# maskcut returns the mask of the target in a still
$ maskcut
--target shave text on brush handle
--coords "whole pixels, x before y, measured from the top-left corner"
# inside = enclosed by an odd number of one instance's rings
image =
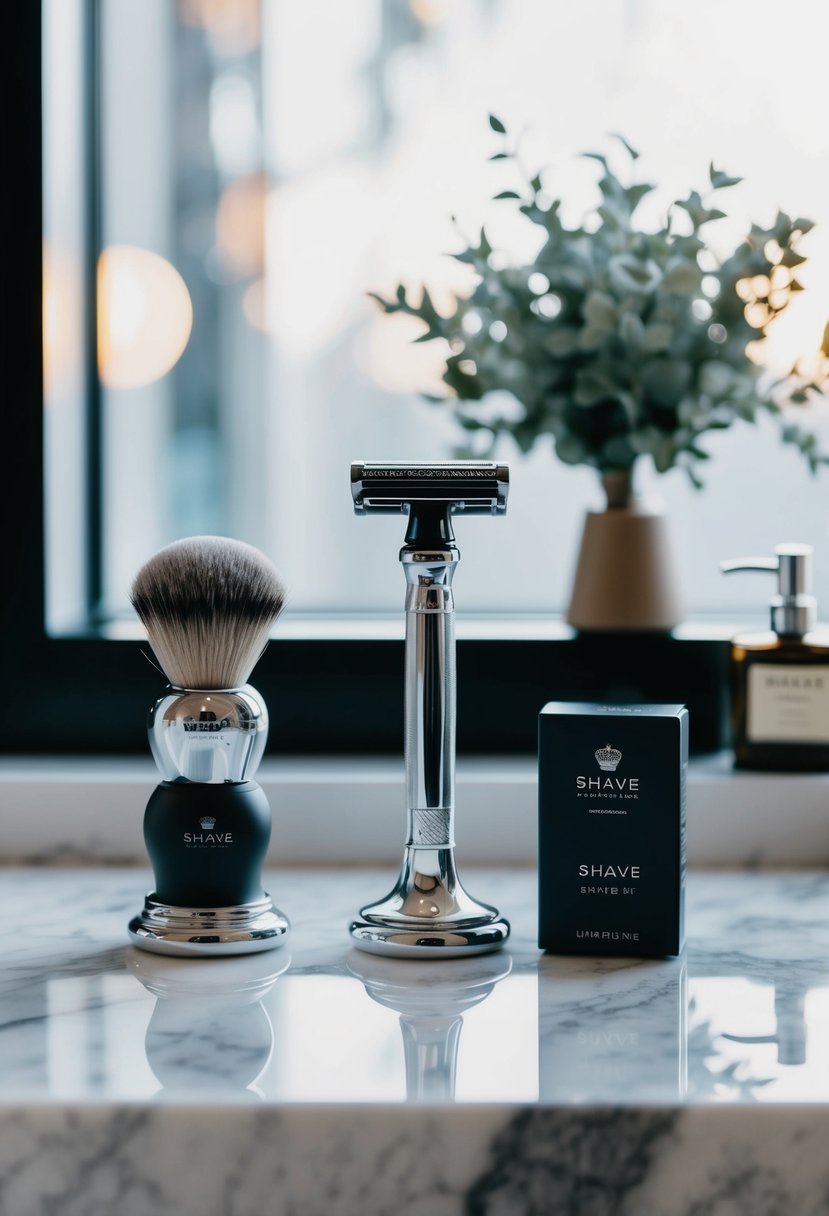
[[[266,741],[268,725],[267,709],[256,691],[249,685],[237,690],[195,690],[171,689],[149,712],[148,731],[153,754],[164,781],[154,790],[145,812],[144,837],[156,879],[155,898],[163,904],[204,908],[236,906],[264,899],[261,872],[270,837],[271,819],[267,798],[253,778]]]

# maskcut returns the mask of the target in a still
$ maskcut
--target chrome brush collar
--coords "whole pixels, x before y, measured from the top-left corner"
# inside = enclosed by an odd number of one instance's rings
[[[147,895],[142,913],[131,920],[128,927],[129,937],[134,944],[144,950],[165,955],[199,956],[230,955],[259,952],[282,945],[289,928],[288,920],[276,908],[267,893],[262,900],[233,907],[202,909],[179,907],[160,903],[151,895]]]

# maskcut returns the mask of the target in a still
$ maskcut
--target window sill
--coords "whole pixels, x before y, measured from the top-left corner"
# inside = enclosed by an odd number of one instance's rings
[[[369,613],[361,612],[319,612],[285,611],[274,628],[273,636],[276,641],[399,641],[404,639],[405,617],[402,611]],[[578,635],[559,613],[522,612],[496,613],[461,611],[457,616],[455,627],[457,640],[498,641],[561,642],[574,640]],[[739,630],[755,624],[758,629],[766,626],[768,612],[740,615],[712,613],[695,616],[671,631],[671,636],[680,641],[727,641]],[[55,632],[53,636],[64,640],[97,638],[112,641],[144,642],[145,633],[134,615],[111,617],[94,628],[84,626]]]
[[[3,861],[36,863],[147,864],[142,837],[143,807],[158,777],[150,759],[77,757],[8,758],[0,762],[0,835]],[[394,757],[298,757],[265,760],[258,775],[273,807],[274,828],[269,861],[279,864],[397,864],[402,847],[405,802],[402,763]],[[829,833],[825,827],[829,775],[733,772],[728,752],[692,760],[689,772],[689,863],[699,866],[829,865]],[[457,829],[461,864],[534,864],[536,851],[536,765],[533,757],[461,758],[457,774]]]

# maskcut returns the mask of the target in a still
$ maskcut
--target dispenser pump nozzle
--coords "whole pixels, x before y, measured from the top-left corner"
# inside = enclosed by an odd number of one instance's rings
[[[725,573],[745,571],[767,571],[776,572],[778,577],[778,593],[770,600],[771,618],[771,628],[777,634],[787,636],[801,636],[814,628],[817,620],[817,602],[812,593],[812,547],[805,544],[787,543],[776,546],[773,557],[732,559],[720,563],[720,570]]]

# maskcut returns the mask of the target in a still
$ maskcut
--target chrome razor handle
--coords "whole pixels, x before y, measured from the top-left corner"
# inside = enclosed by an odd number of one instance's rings
[[[356,946],[370,952],[400,956],[439,957],[461,956],[500,948],[509,934],[509,925],[493,906],[477,902],[465,892],[457,875],[454,854],[454,782],[456,695],[453,577],[459,557],[450,519],[456,510],[500,514],[505,510],[508,480],[507,468],[488,461],[432,465],[352,465],[352,491],[357,514],[399,512],[408,514],[408,529],[400,557],[406,580],[405,717],[405,763],[408,830],[402,868],[395,888],[385,900],[364,907],[350,929]]]
[[[134,945],[156,953],[194,955],[249,953],[281,945],[289,925],[263,889],[261,872],[270,837],[271,816],[267,798],[253,777],[267,739],[267,708],[251,685],[239,689],[202,690],[170,689],[150,710],[148,727],[152,751],[163,780],[150,797],[144,817],[144,839],[154,872],[155,888],[146,898],[143,911],[130,922],[129,933]]]
[[[400,555],[408,585],[406,599],[405,701],[405,758],[408,829],[407,848],[454,848],[454,781],[456,690],[454,625],[454,603],[451,583],[459,553],[453,548],[428,553],[404,548]]]

